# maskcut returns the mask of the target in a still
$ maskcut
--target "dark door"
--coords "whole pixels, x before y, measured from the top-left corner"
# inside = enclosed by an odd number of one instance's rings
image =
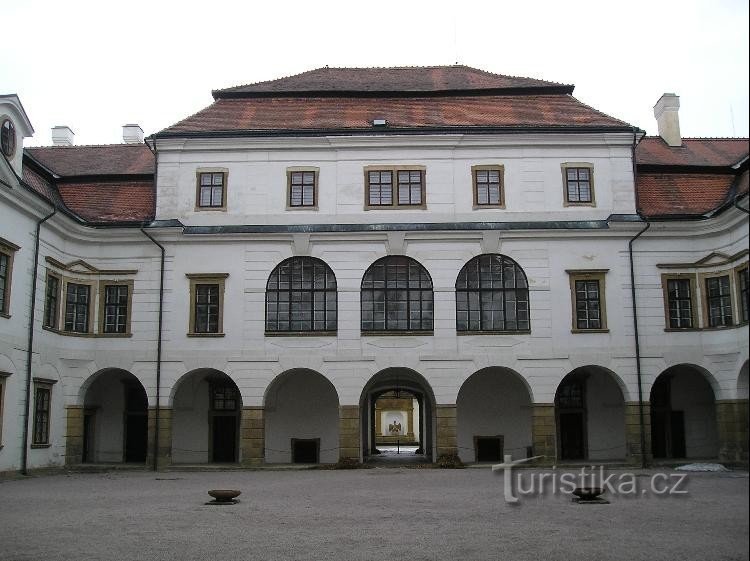
[[[503,454],[503,446],[501,437],[475,437],[475,443],[476,462],[498,462],[502,460]]]
[[[292,459],[293,463],[297,463],[310,464],[319,463],[319,439],[292,439]]]
[[[684,411],[670,411],[671,438],[672,458],[685,458],[686,455]]]
[[[217,415],[213,417],[212,428],[212,462],[224,463],[237,461],[236,457],[237,423],[235,415]]]
[[[87,463],[93,461],[92,453],[93,451],[92,441],[93,437],[93,430],[94,414],[84,414],[83,421],[83,438],[82,461],[83,463]]]
[[[147,414],[126,414],[125,439],[125,462],[136,462],[140,463],[146,461],[147,443]]]
[[[651,417],[651,425],[652,451],[654,458],[665,458],[669,457],[669,433],[670,427],[667,421],[670,415],[669,411],[654,411],[652,408]]]
[[[560,455],[561,459],[574,460],[585,459],[585,431],[584,414],[581,412],[562,412],[559,414],[560,432],[560,440],[561,448]]]

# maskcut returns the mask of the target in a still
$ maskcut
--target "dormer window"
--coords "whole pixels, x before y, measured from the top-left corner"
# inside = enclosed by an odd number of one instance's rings
[[[4,155],[9,159],[14,156],[16,147],[16,137],[15,128],[12,121],[5,119],[0,126],[0,146]]]

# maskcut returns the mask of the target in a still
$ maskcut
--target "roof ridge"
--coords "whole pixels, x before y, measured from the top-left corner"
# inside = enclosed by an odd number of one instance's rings
[[[696,137],[681,137],[681,140],[697,140],[730,141],[743,140],[750,141],[750,137],[704,137],[698,136]],[[651,139],[662,139],[662,137],[658,135],[648,135],[644,138]]]
[[[573,99],[587,108],[593,111],[602,116],[610,118],[617,121],[622,124],[628,126],[633,126],[627,122],[612,116],[597,109],[587,104],[571,94],[564,94]]]
[[[54,149],[62,149],[85,148],[99,147],[128,146],[148,146],[144,143],[120,143],[100,144],[56,145],[34,146],[28,146],[24,147],[24,150],[31,149],[31,150],[40,148],[47,149],[51,148]]]

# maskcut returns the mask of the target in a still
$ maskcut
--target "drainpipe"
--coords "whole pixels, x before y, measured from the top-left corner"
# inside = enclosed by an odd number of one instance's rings
[[[160,425],[160,395],[162,344],[163,322],[163,306],[164,284],[165,260],[165,248],[141,227],[141,232],[160,249],[160,277],[158,319],[157,353],[156,368],[156,397],[155,420],[155,430],[153,448],[153,471],[158,471],[158,466],[159,431]]]
[[[21,471],[23,475],[28,475],[29,424],[31,403],[32,371],[33,345],[35,316],[36,288],[38,273],[38,269],[40,237],[41,226],[49,219],[56,214],[57,210],[53,205],[52,211],[46,216],[37,222],[36,227],[34,257],[34,263],[32,271],[30,306],[30,316],[28,330],[27,355],[26,366],[26,404],[24,415],[22,467]]]
[[[650,223],[647,217],[642,216],[638,210],[639,216],[646,221],[645,227],[629,240],[628,246],[629,256],[631,288],[632,308],[634,331],[636,366],[638,393],[640,439],[641,467],[646,468],[647,464],[644,409],[642,375],[638,323],[633,252],[633,243],[650,228]],[[637,139],[637,130],[634,126],[633,132],[634,136],[632,150],[632,159],[634,186],[636,199],[636,209],[638,209],[637,171],[636,156],[636,146],[641,141]]]

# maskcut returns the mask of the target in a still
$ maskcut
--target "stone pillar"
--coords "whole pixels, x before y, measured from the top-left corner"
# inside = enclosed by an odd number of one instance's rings
[[[544,403],[534,403],[532,407],[532,436],[533,456],[546,456],[540,459],[535,463],[554,464],[557,458],[556,445],[557,441],[555,415],[555,408],[554,404]]]
[[[264,410],[262,406],[242,407],[240,426],[240,453],[241,463],[243,467],[251,467],[261,465],[264,461]]]
[[[65,438],[66,446],[66,451],[65,464],[68,466],[82,464],[83,445],[84,409],[82,406],[72,406],[65,406],[66,414],[66,434]]]
[[[457,408],[455,404],[438,404],[436,409],[437,431],[436,439],[437,443],[437,458],[444,455],[457,455]]]
[[[632,402],[626,402],[624,410],[625,420],[626,458],[628,463],[636,465],[642,465],[641,440],[640,415],[639,402],[636,401]],[[650,402],[643,402],[643,419],[646,457],[645,460],[646,465],[650,464],[652,460],[650,412]]]
[[[723,462],[748,464],[748,399],[738,399],[736,400],[716,400],[716,410],[719,446],[719,459]]]
[[[361,460],[360,431],[360,409],[358,405],[343,405],[339,407],[339,456],[340,460],[348,459]]]
[[[157,468],[161,470],[171,465],[172,429],[172,408],[159,408],[159,439],[157,455]],[[152,469],[154,462],[153,454],[154,450],[154,442],[156,431],[156,421],[155,414],[156,410],[153,406],[148,408],[148,437],[147,466]]]

